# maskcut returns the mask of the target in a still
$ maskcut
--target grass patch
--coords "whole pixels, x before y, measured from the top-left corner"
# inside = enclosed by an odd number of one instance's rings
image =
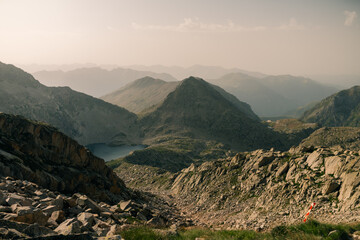
[[[360,230],[360,225],[338,225],[324,224],[310,219],[307,223],[289,226],[279,226],[272,229],[271,232],[265,233],[261,233],[253,231],[241,230],[221,230],[217,231],[204,228],[180,229],[176,234],[164,231],[165,230],[160,231],[144,226],[140,226],[122,231],[120,234],[124,239],[131,240],[145,239],[152,240],[193,240],[196,238],[203,238],[207,240],[280,240],[284,239],[299,240],[318,240],[322,239],[327,240],[344,240],[351,239],[350,236],[353,232]]]

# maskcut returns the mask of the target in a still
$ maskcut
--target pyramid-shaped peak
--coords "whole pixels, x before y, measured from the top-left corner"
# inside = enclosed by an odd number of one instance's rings
[[[161,84],[166,83],[165,81],[158,79],[153,78],[148,76],[138,79],[128,85],[139,87],[146,87],[153,84]]]
[[[206,81],[201,78],[192,76],[191,76],[187,78],[182,81],[182,85],[187,84],[189,84],[194,85],[194,84],[198,85],[201,84],[199,85],[204,84],[209,84]]]

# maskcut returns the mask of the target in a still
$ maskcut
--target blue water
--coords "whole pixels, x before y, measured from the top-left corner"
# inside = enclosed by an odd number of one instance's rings
[[[135,150],[140,150],[145,148],[147,146],[141,145],[129,146],[125,145],[121,146],[111,146],[107,145],[104,143],[97,143],[95,144],[91,144],[86,146],[94,155],[105,160],[106,162],[115,159],[126,156],[127,155],[131,152]]]

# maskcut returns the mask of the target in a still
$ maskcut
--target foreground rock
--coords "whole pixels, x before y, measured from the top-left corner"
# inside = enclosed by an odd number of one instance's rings
[[[167,226],[177,222],[181,225],[181,217],[161,199],[146,193],[137,192],[127,188],[122,180],[100,159],[92,155],[87,149],[54,128],[50,126],[30,121],[21,117],[0,113],[0,238],[11,239],[30,237],[56,236],[48,239],[90,239],[95,237],[116,236],[121,229],[136,224],[146,224],[158,226]]]
[[[201,222],[208,224],[215,224],[233,228],[250,228],[260,230],[282,224],[300,223],[304,215],[312,202],[317,203],[311,216],[322,221],[334,223],[339,222],[355,222],[360,221],[360,160],[359,153],[338,148],[314,147],[309,148],[298,147],[286,152],[279,152],[259,150],[245,153],[239,153],[235,157],[206,163],[199,166],[186,169],[179,174],[172,184],[172,192],[179,197],[182,208]]]
[[[161,227],[167,227],[174,223],[181,224],[182,221],[180,217],[176,217],[170,208],[165,203],[150,196],[145,200],[148,200],[148,204],[142,204],[137,200],[120,201],[116,204],[112,205],[102,202],[96,202],[89,197],[78,193],[71,195],[65,195],[42,188],[36,184],[25,180],[16,180],[10,177],[0,177],[0,239],[16,239],[21,238],[54,236],[48,239],[90,239],[102,237],[118,237],[119,232],[123,229],[133,226],[146,224],[150,226]]]
[[[131,199],[131,192],[125,186],[122,180],[109,168],[105,165],[104,160],[96,157],[84,147],[79,144],[56,129],[47,125],[33,122],[21,117],[0,113],[0,172],[5,176],[11,176],[16,178],[34,182],[43,187],[54,191],[58,191],[64,193],[73,193],[78,192],[91,195],[92,198],[108,202],[117,202],[123,199]]]
[[[277,225],[286,224],[301,223],[305,214],[312,202],[317,203],[310,216],[324,222],[337,223],[360,222],[360,157],[358,151],[349,151],[338,146],[329,147],[300,146],[285,152],[269,150],[260,150],[239,153],[234,156],[198,164],[194,164],[175,174],[161,172],[153,168],[136,165],[132,168],[128,167],[127,171],[137,177],[136,182],[131,175],[125,175],[120,166],[116,171],[124,177],[126,183],[133,187],[165,193],[172,196],[171,201],[186,216],[191,216],[196,225],[214,226],[222,228],[266,230]],[[141,175],[151,177],[150,180],[141,178]],[[135,169],[139,169],[141,173],[136,175]],[[146,173],[150,170],[152,174]],[[144,186],[143,182],[149,184]]]

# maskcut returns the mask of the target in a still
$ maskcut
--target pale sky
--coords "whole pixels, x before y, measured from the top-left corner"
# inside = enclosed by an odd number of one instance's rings
[[[360,74],[360,0],[139,0],[0,0],[0,61],[15,64],[61,64],[84,63],[127,65],[137,64],[148,65],[160,64],[168,66],[175,65],[188,67],[195,64],[233,67],[270,74],[293,74],[297,75],[318,74]]]

